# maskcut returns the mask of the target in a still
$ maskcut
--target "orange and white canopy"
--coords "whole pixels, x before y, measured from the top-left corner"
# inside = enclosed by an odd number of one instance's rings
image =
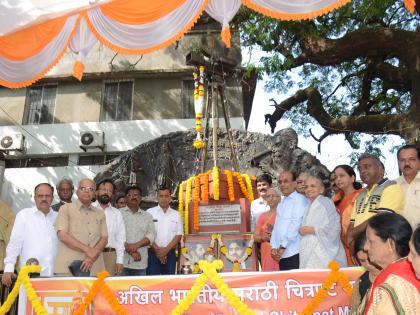
[[[228,47],[230,43],[229,23],[242,4],[263,14],[276,18],[288,20],[296,20],[312,18],[323,14],[345,4],[351,0],[152,0],[22,0],[0,0],[0,84],[10,88],[17,88],[27,86],[44,76],[59,60],[68,48],[78,56],[72,72],[80,81],[83,74],[83,60],[98,40],[112,50],[125,54],[145,54],[169,46],[189,31],[204,11],[222,24],[222,38]]]

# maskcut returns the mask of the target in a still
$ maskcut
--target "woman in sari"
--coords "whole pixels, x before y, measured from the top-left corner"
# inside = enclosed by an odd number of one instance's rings
[[[412,265],[417,279],[420,280],[420,225],[419,225],[414,232],[412,236],[411,240],[409,244],[410,252],[408,258],[408,259]]]
[[[261,214],[257,222],[256,227],[256,232],[254,238],[255,242],[261,243],[261,267],[262,271],[279,271],[279,263],[272,258],[271,253],[271,249],[270,242],[271,234],[275,221],[276,216],[277,206],[280,202],[281,196],[278,190],[273,188],[268,188],[266,195],[266,200],[270,210],[265,212]]]
[[[310,176],[306,181],[306,188],[305,193],[310,202],[310,206],[306,211],[304,216],[302,225],[299,231],[301,236],[299,256],[300,264],[299,269],[314,268],[327,268],[329,261],[336,260],[342,266],[346,266],[346,260],[344,250],[340,238],[340,221],[339,216],[333,203],[330,198],[324,197],[325,187],[320,178]]]
[[[356,175],[354,171],[350,166],[346,165],[338,165],[333,171],[336,185],[340,190],[342,192],[341,199],[336,201],[335,203],[341,219],[341,233],[340,237],[346,253],[347,262],[348,266],[352,266],[353,264],[349,248],[346,243],[346,236],[348,228],[350,223],[350,219],[353,207],[356,200],[358,196],[362,190],[362,185],[356,181]]]
[[[383,314],[392,315],[396,314],[415,315],[419,314],[420,306],[420,282],[416,277],[413,267],[407,259],[409,251],[409,243],[412,230],[410,224],[405,218],[398,214],[392,213],[387,213],[383,214],[379,214],[369,219],[366,233],[367,241],[364,248],[368,252],[369,260],[383,270],[380,273],[375,279],[370,290],[365,296],[359,308],[359,314],[371,315],[378,314]]]

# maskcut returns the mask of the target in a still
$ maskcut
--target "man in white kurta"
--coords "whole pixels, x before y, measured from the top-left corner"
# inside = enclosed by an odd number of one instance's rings
[[[17,258],[19,257],[20,267],[26,264],[27,260],[31,258],[36,258],[42,268],[41,272],[41,276],[52,276],[57,251],[58,239],[54,228],[54,224],[58,213],[54,211],[50,207],[53,200],[53,187],[45,182],[36,186],[34,198],[36,206],[31,208],[26,208],[19,211],[16,217],[9,242],[6,251],[6,257],[4,260],[5,268],[2,283],[6,285],[11,285],[11,277],[13,273]]]

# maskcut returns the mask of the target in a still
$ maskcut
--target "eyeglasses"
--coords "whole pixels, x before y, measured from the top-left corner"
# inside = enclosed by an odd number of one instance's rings
[[[99,191],[109,193],[113,193],[113,190],[111,189],[100,188]]]
[[[91,187],[83,186],[78,188],[80,189],[80,190],[84,192],[91,192],[95,191],[95,188]]]
[[[274,195],[268,194],[267,196],[266,194],[266,199],[273,198],[279,198],[279,196],[278,195]]]

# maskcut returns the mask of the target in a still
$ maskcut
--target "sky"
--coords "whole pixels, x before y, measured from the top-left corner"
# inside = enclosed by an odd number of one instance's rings
[[[317,150],[318,142],[311,138],[305,138],[299,134],[299,139],[298,146],[315,156],[331,171],[336,166],[342,164],[349,164],[350,160],[349,156],[352,151],[352,149],[345,139],[343,135],[336,135],[327,137],[322,143],[320,155]],[[248,130],[251,132],[258,132],[266,134],[272,134],[269,125],[264,125],[264,115],[268,113],[273,113],[274,107],[270,105],[270,98],[274,98],[279,103],[288,97],[288,95],[283,95],[272,92],[265,91],[264,87],[265,81],[263,80],[258,82],[253,104]],[[404,144],[404,142],[399,136],[389,136],[386,144],[380,147],[385,158],[381,160],[385,163],[386,177],[393,179],[399,176],[396,153],[389,153],[392,147]],[[283,119],[277,122],[277,126],[275,132],[284,128],[292,127],[292,122]],[[313,133],[317,136],[323,135],[323,128],[318,125],[312,128]],[[248,60],[249,56],[244,56],[244,60]],[[293,91],[289,93],[292,95]]]

